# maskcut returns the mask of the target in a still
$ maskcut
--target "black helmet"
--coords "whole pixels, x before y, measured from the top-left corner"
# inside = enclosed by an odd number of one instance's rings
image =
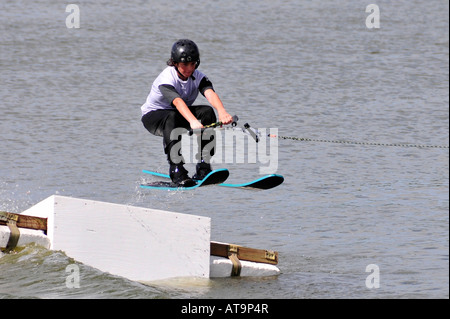
[[[196,62],[196,69],[200,64],[200,55],[199,50],[197,46],[193,41],[186,39],[181,39],[174,43],[172,47],[171,54],[171,58],[172,62],[177,63],[182,62],[184,63],[193,61]]]

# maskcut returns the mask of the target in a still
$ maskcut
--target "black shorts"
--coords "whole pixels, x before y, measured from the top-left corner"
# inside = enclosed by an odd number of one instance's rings
[[[172,131],[177,128],[184,128],[189,131],[190,125],[188,121],[175,109],[165,109],[152,111],[144,115],[141,119],[145,128],[152,134],[154,135],[163,137],[163,145],[165,154],[169,154],[172,147],[177,143],[181,141],[181,135],[176,139],[172,140],[171,135]],[[189,107],[190,110],[197,119],[204,125],[208,125],[216,122],[217,120],[213,108],[207,105],[197,105]],[[201,148],[198,153],[197,159],[209,160],[210,156],[214,156],[214,148],[205,156],[202,151],[205,146],[215,139],[213,134],[208,134],[211,135],[210,139],[205,141],[199,136],[199,144]],[[170,163],[170,158],[168,158],[168,159]]]

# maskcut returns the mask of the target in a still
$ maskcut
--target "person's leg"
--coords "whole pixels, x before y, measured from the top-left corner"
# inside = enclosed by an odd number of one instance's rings
[[[196,173],[193,177],[193,179],[200,180],[207,176],[206,175],[210,173],[212,169],[210,164],[211,162],[211,158],[215,152],[216,141],[215,139],[216,137],[214,129],[210,128],[211,129],[205,129],[202,134],[198,136],[198,144],[200,147],[196,156],[198,162],[196,166]],[[205,126],[216,122],[217,120],[215,113],[212,107],[205,105],[198,105],[191,107],[191,110],[194,115]]]
[[[164,151],[170,166],[169,170],[169,174],[172,180],[175,184],[188,187],[196,184],[191,178],[189,178],[187,170],[183,167],[184,161],[181,152],[181,148],[180,146],[176,152],[176,144],[181,142],[181,134],[171,134],[176,133],[175,128],[185,128],[189,127],[189,123],[182,117],[180,113],[175,110],[156,110],[158,111],[153,111],[146,114],[142,117],[142,121],[146,129],[151,133],[157,136],[163,136],[163,141]]]

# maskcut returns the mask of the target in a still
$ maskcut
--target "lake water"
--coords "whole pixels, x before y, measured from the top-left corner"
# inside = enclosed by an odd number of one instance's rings
[[[366,3],[359,1],[187,1],[170,5],[161,1],[78,1],[81,28],[66,28],[66,2],[42,0],[31,3],[21,0],[0,2],[0,209],[18,213],[55,194],[212,217],[212,240],[278,251],[281,274],[277,277],[173,280],[160,285],[143,285],[82,265],[80,288],[67,289],[65,267],[74,261],[63,253],[32,247],[0,258],[0,298],[389,298],[449,298],[449,1],[378,1],[380,28],[367,28]],[[209,76],[228,111],[258,129],[278,129],[278,135],[310,139],[305,141],[278,139],[277,172],[285,177],[283,185],[265,192],[210,187],[190,192],[161,192],[139,189],[139,183],[146,179],[141,169],[168,171],[160,139],[149,134],[140,123],[140,108],[154,79],[164,67],[174,40],[189,37],[199,45],[202,63],[199,69]],[[244,182],[260,177],[263,162],[215,164],[231,170],[229,182]],[[367,288],[366,280],[372,268],[374,264],[379,272],[379,288]],[[416,144],[409,148],[391,144]],[[192,173],[193,163],[186,166]]]

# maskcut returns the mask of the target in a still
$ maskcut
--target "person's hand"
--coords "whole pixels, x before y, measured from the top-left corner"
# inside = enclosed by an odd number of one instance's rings
[[[233,120],[232,116],[225,111],[223,113],[219,113],[219,121],[223,123],[224,124],[230,124]]]
[[[190,121],[190,126],[192,130],[200,129],[204,127],[201,123],[201,122],[196,119],[191,122]]]

